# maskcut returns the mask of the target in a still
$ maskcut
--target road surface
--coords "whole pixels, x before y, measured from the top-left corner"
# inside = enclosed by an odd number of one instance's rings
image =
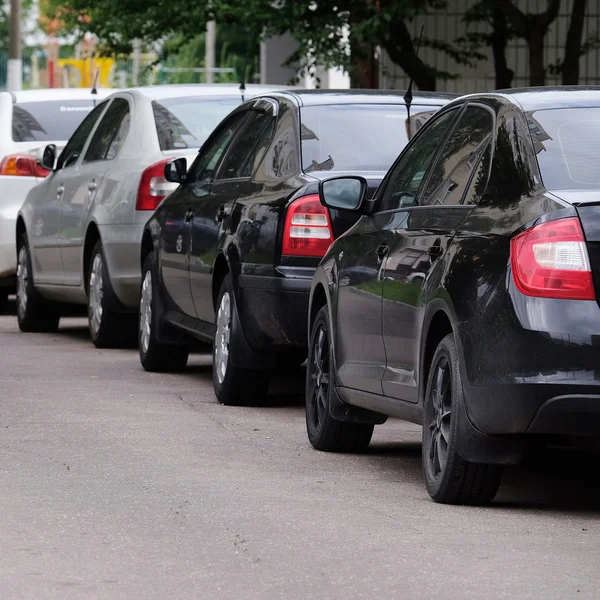
[[[58,334],[19,334],[15,316],[0,317],[0,598],[225,598],[346,599],[356,598],[447,599],[600,598],[600,469],[595,460],[573,451],[550,450],[536,454],[523,466],[508,471],[494,506],[484,509],[436,505],[428,499],[421,479],[419,427],[392,420],[377,429],[369,453],[359,456],[323,454],[311,449],[306,439],[302,403],[303,372],[287,373],[275,383],[267,406],[259,408],[220,407],[212,391],[210,356],[194,355],[185,375],[147,374],[141,369],[136,350],[97,350],[89,342],[84,320],[64,320]]]

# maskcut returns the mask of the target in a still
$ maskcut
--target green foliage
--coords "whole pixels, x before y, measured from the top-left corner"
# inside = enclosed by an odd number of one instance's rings
[[[9,21],[10,5],[7,1],[0,4],[0,51],[7,51],[9,42]],[[33,0],[23,0],[22,5],[22,13],[24,22],[28,21],[33,5]]]

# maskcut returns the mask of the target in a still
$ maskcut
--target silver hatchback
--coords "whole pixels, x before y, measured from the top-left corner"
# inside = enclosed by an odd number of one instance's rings
[[[204,141],[224,117],[246,98],[274,88],[250,85],[242,92],[237,85],[171,85],[130,89],[117,93],[98,103],[75,132],[58,157],[53,146],[46,147],[42,164],[52,171],[43,182],[31,190],[18,216],[16,227],[17,261],[17,312],[21,331],[54,331],[67,305],[86,305],[92,342],[99,347],[117,346],[135,339],[140,282],[140,249],[143,227],[154,209],[176,186],[167,182],[163,175],[165,163],[174,157],[194,158]]]

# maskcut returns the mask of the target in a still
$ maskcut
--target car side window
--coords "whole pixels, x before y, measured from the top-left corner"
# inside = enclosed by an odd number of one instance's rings
[[[225,179],[250,177],[257,157],[266,151],[273,135],[275,120],[272,116],[261,111],[252,110],[241,134],[237,136],[224,160],[218,179]]]
[[[455,205],[462,204],[466,190],[473,175],[481,164],[483,155],[490,145],[493,134],[493,118],[491,112],[480,106],[467,106],[443,148],[435,165],[432,170],[420,203],[426,205]],[[471,197],[470,203],[474,202]]]
[[[60,155],[57,162],[57,170],[67,167],[77,161],[84,147],[86,142],[98,119],[106,108],[108,102],[105,101],[95,107],[82,122],[70,138]]]
[[[103,160],[109,160],[115,157],[117,153],[124,141],[129,128],[129,115],[130,111],[128,101],[123,98],[115,98],[108,108],[96,130],[89,145],[85,155],[84,162],[91,162]]]
[[[247,113],[240,112],[233,115],[221,126],[219,131],[209,142],[207,146],[203,147],[200,153],[190,168],[188,174],[188,181],[191,183],[198,183],[211,181],[214,177],[218,166],[230,143]]]
[[[385,183],[379,200],[378,211],[392,210],[416,204],[419,189],[427,171],[438,151],[441,143],[450,127],[455,120],[459,109],[453,109],[428,123],[422,128],[417,139],[406,150],[392,167]]]

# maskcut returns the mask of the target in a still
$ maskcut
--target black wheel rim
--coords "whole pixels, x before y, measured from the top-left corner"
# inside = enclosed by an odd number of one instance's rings
[[[320,324],[314,338],[310,356],[309,369],[309,383],[310,387],[309,398],[309,417],[313,426],[318,429],[322,424],[325,418],[328,407],[328,400],[330,376],[330,364],[329,341],[324,325]]]
[[[450,366],[448,359],[442,355],[434,367],[433,385],[429,391],[427,405],[426,418],[428,442],[427,447],[423,449],[427,453],[426,457],[429,473],[434,479],[438,479],[443,473],[447,462],[451,428],[452,384]]]

